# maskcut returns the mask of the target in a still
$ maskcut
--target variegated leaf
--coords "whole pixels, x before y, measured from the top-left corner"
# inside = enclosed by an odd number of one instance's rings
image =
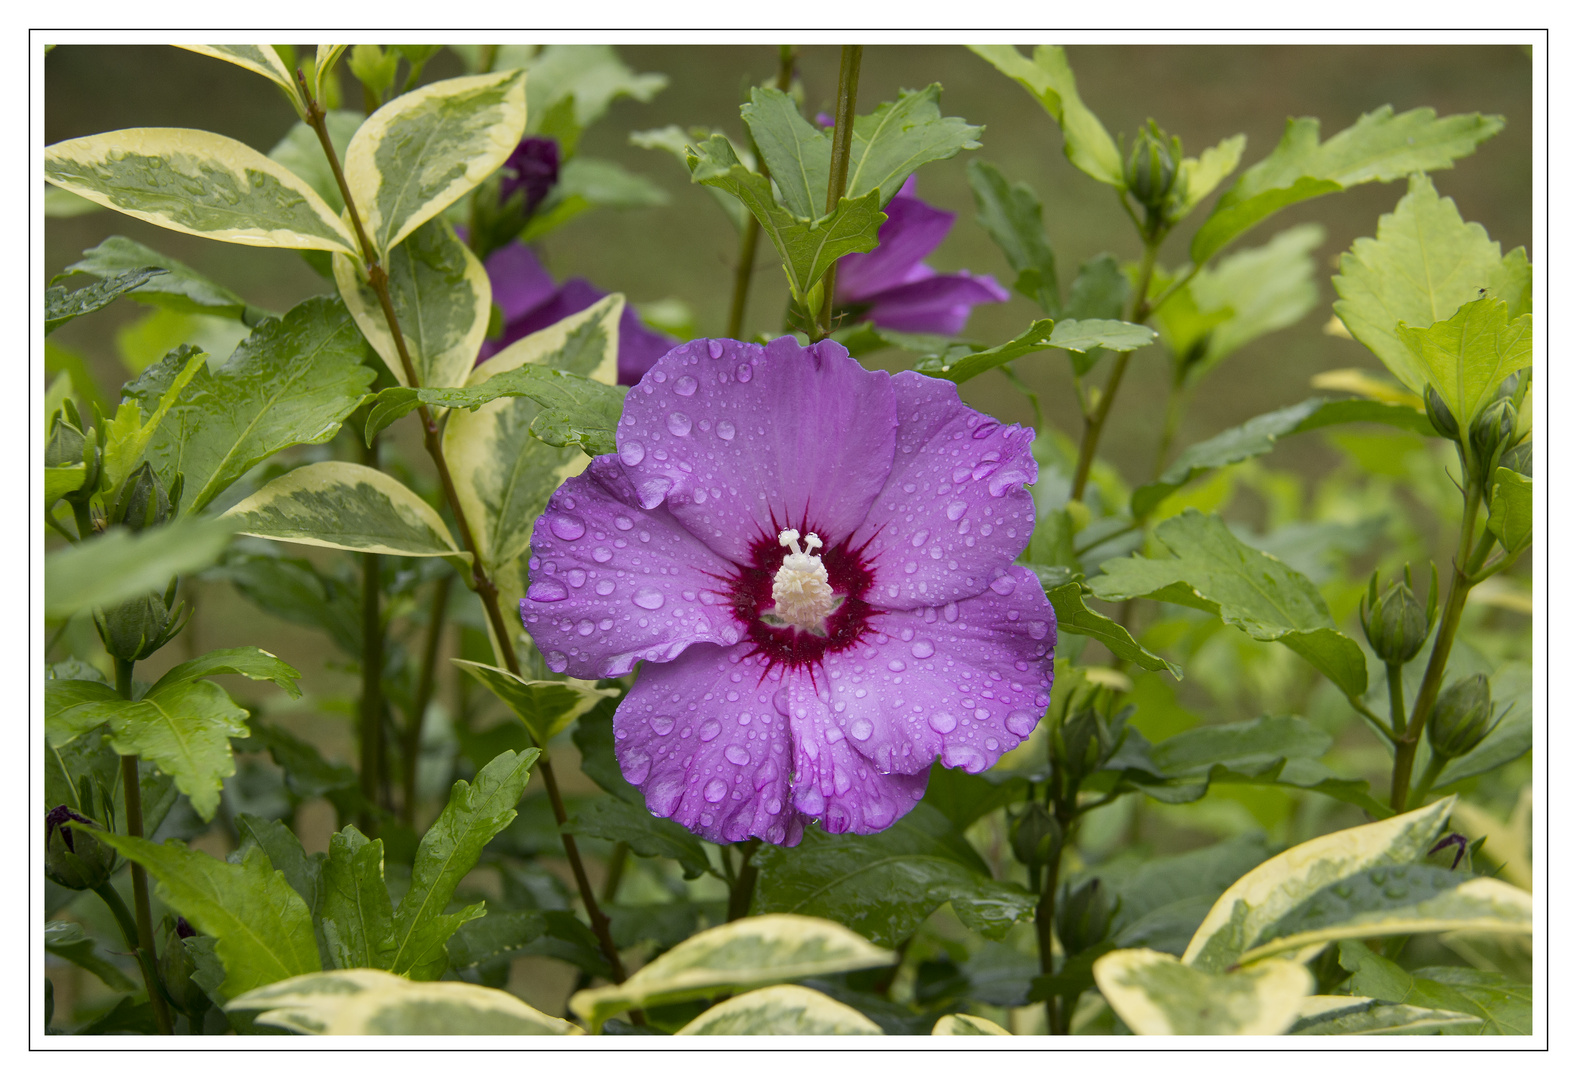
[[[109,208],[172,230],[245,245],[356,253],[354,237],[328,205],[303,179],[244,143],[211,132],[176,128],[138,128],[99,134],[57,143],[45,149],[45,180]]]
[[[1300,1004],[1313,988],[1313,978],[1303,965],[1284,960],[1270,960],[1241,971],[1217,974],[1191,967],[1171,955],[1147,949],[1125,949],[1106,954],[1093,963],[1095,983],[1112,1008],[1135,1033],[1143,1035],[1277,1035],[1287,1030],[1298,1018]]]
[[[452,387],[464,385],[486,334],[492,303],[492,287],[482,263],[442,220],[428,220],[388,255],[385,266],[392,303],[420,387]],[[362,278],[358,261],[341,255],[333,259],[334,276],[342,298],[361,330],[400,385],[411,386],[376,293]]]
[[[936,1036],[958,1036],[979,1035],[1004,1036],[1012,1034],[992,1021],[985,1018],[969,1014],[955,1013],[941,1017],[932,1028],[931,1035]]]
[[[351,463],[330,461],[309,464],[278,477],[222,515],[244,534],[314,546],[409,556],[452,556],[460,554],[444,522],[433,508],[399,481],[378,470]]]
[[[538,744],[545,747],[550,739],[605,698],[618,696],[618,690],[598,690],[593,683],[582,680],[525,680],[502,668],[455,658],[453,662],[484,685],[519,717]]]
[[[1312,995],[1303,999],[1299,1009],[1299,1017],[1287,1033],[1297,1035],[1373,1035],[1474,1033],[1485,1024],[1481,1017],[1446,1010],[1382,1002],[1368,997],[1329,995]]]
[[[860,1012],[822,993],[802,986],[782,985],[755,990],[730,999],[707,1010],[674,1034],[682,1035],[881,1035],[882,1029]]]
[[[367,119],[351,142],[344,161],[344,175],[378,257],[383,258],[408,235],[472,189],[502,164],[520,142],[526,123],[525,76],[518,70],[441,80],[394,99]]]

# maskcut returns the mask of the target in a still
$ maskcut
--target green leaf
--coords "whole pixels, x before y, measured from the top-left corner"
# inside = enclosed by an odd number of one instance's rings
[[[1042,218],[1041,203],[1031,188],[1021,182],[1010,186],[997,167],[979,158],[969,162],[966,171],[977,208],[977,220],[1000,248],[1016,275],[1014,290],[1036,302],[1046,314],[1054,318],[1060,314],[1061,303],[1054,255],[1048,243]]]
[[[877,947],[845,927],[823,919],[792,915],[766,915],[741,919],[700,932],[650,962],[620,985],[580,991],[571,998],[570,1008],[589,1020],[594,1033],[609,1018],[629,1008],[640,1008],[712,996],[725,989],[735,991],[819,975],[890,965],[897,960],[893,953]]]
[[[445,808],[419,843],[409,887],[394,916],[394,951],[389,970],[418,979],[436,979],[449,966],[444,944],[461,924],[482,914],[482,904],[474,904],[454,914],[443,913],[461,879],[474,868],[484,846],[517,816],[515,810],[540,752],[533,748],[517,754],[505,752],[481,769],[472,783],[456,780]]]
[[[299,839],[282,822],[243,812],[236,815],[235,823],[240,842],[239,849],[228,858],[232,862],[241,861],[250,847],[260,848],[269,859],[272,866],[284,875],[286,882],[303,900],[314,916],[319,906],[321,876],[325,858],[322,853],[307,855]]]
[[[93,974],[112,991],[132,991],[135,985],[113,962],[99,952],[95,941],[88,937],[80,925],[69,922],[46,922],[44,926],[44,945],[46,952],[65,960]]]
[[[1246,136],[1240,134],[1223,140],[1219,144],[1204,151],[1199,158],[1186,158],[1180,163],[1175,190],[1181,192],[1181,200],[1169,215],[1173,221],[1179,221],[1189,213],[1229,175],[1237,168],[1246,144]]]
[[[1467,431],[1481,410],[1494,398],[1502,381],[1531,363],[1532,321],[1530,313],[1509,321],[1506,302],[1487,297],[1464,304],[1448,319],[1423,328],[1401,324],[1395,329],[1429,384],[1437,390],[1463,431]]]
[[[713,135],[687,157],[694,182],[715,187],[733,194],[749,209],[779,252],[795,298],[803,304],[811,291],[837,259],[850,253],[871,251],[877,244],[879,227],[887,218],[880,210],[879,192],[869,191],[857,198],[841,198],[832,213],[818,217],[800,216],[778,205],[772,194],[772,182],[741,164],[727,138]]]
[[[46,466],[43,471],[45,484],[44,497],[44,508],[46,512],[61,498],[81,488],[86,480],[86,466],[82,464],[69,466],[53,467]]]
[[[1366,872],[1417,862],[1435,842],[1448,820],[1455,799],[1445,799],[1408,813],[1319,837],[1279,854],[1243,876],[1219,898],[1194,935],[1183,956],[1184,962],[1206,971],[1223,971],[1235,964],[1250,949],[1264,941],[1267,933],[1286,915],[1327,886]]]
[[[89,273],[106,280],[140,267],[156,267],[163,271],[135,289],[132,298],[180,312],[205,314],[240,320],[249,310],[244,299],[229,289],[209,279],[190,267],[151,248],[123,236],[111,236],[95,247],[84,251],[80,260],[66,268],[67,272]]]
[[[51,553],[45,557],[45,616],[50,619],[63,618],[88,608],[106,607],[151,591],[164,591],[172,577],[201,569],[217,561],[236,529],[232,522],[210,519],[183,519],[134,534],[118,526],[70,548]]]
[[[656,817],[643,807],[613,798],[602,798],[585,805],[570,817],[563,829],[568,833],[595,837],[617,843],[625,843],[638,856],[670,858],[678,861],[687,880],[712,872],[711,864],[699,838],[671,820]]]
[[[694,127],[686,131],[675,124],[663,128],[631,133],[629,143],[644,149],[664,151],[671,154],[688,173],[688,150],[691,143],[700,144],[714,136],[727,137],[723,132],[703,127]],[[708,187],[708,192],[738,230],[742,231],[751,215],[737,199],[716,187]],[[755,157],[749,151],[731,143],[735,156],[749,168],[754,166]]]
[[[994,1022],[985,1018],[969,1014],[953,1013],[945,1016],[938,1020],[931,1031],[932,1036],[961,1036],[980,1035],[989,1036],[1010,1035],[1011,1033]]]
[[[359,655],[361,651],[360,605],[353,589],[329,575],[321,574],[305,559],[253,554],[232,550],[219,566],[208,572],[209,578],[229,581],[242,596],[264,611],[284,620],[324,631],[335,644],[349,654]]]
[[[1151,671],[1167,670],[1175,679],[1182,679],[1182,668],[1151,653],[1136,642],[1127,629],[1103,614],[1092,610],[1086,605],[1084,587],[1081,582],[1072,581],[1045,589],[1056,611],[1058,631],[1093,637],[1107,647],[1115,656]]]
[[[1283,758],[1319,758],[1330,748],[1332,739],[1325,731],[1296,716],[1265,716],[1242,722],[1201,726],[1160,741],[1149,750],[1149,758],[1163,775],[1189,775],[1204,772],[1219,764],[1235,771],[1248,771]]]
[[[1506,468],[1496,468],[1489,510],[1488,527],[1508,553],[1518,553],[1531,545],[1533,537],[1533,496],[1531,479]]]
[[[227,998],[296,975],[321,970],[309,909],[259,847],[249,850],[239,864],[227,863],[173,840],[161,845],[139,838],[95,832],[98,839],[144,867],[157,879],[157,896],[202,933],[217,939],[215,949],[228,974],[220,990]]]
[[[55,144],[45,149],[45,177],[50,182],[107,207],[171,230],[244,245],[355,253],[355,240],[341,219],[305,181],[242,142],[207,131],[171,128],[139,128],[94,135]]]
[[[416,228],[402,244],[389,253],[385,267],[391,299],[418,386],[447,387],[462,384],[471,371],[486,333],[492,305],[492,287],[482,263],[444,221],[431,220]],[[362,332],[401,387],[411,385],[376,292],[365,282],[359,261],[341,255],[333,260],[334,277],[342,299]]]
[[[336,299],[321,297],[302,302],[280,319],[265,319],[221,367],[198,369],[158,427],[148,447],[147,457],[167,486],[178,471],[185,475],[182,515],[196,514],[257,463],[290,445],[327,443],[337,431],[342,420],[359,404],[374,373],[360,361],[365,346],[345,307]],[[145,412],[167,390],[175,372],[169,357],[127,386],[128,397],[141,403]]]
[[[1137,555],[1102,563],[1103,575],[1088,583],[1099,599],[1118,600],[1146,596],[1208,611],[1258,640],[1279,641],[1306,659],[1349,695],[1362,696],[1368,687],[1366,662],[1359,646],[1337,630],[1322,596],[1307,578],[1272,557],[1249,547],[1233,536],[1218,516],[1191,509],[1156,526],[1155,539],[1173,553],[1171,558],[1152,559]]]
[[[971,346],[959,343],[940,355],[923,356],[915,363],[915,370],[931,376],[962,382],[1029,353],[1051,348],[1061,348],[1083,352],[1100,348],[1122,351],[1132,351],[1150,344],[1155,339],[1155,332],[1147,327],[1115,320],[1079,320],[1070,318],[1055,322],[1049,319],[1036,320],[1023,334],[1002,345],[979,351],[971,351]]]
[[[377,469],[346,462],[328,461],[306,465],[278,477],[225,513],[222,518],[244,534],[314,546],[418,557],[455,556],[460,553],[443,521],[432,507],[394,478]]]
[[[381,260],[417,228],[474,188],[501,165],[522,139],[526,123],[525,80],[518,70],[441,80],[400,96],[373,113],[360,127],[346,151],[343,171],[375,252]]]
[[[1451,1011],[1385,1003],[1372,998],[1336,995],[1311,995],[1300,1004],[1300,1018],[1286,1033],[1296,1035],[1386,1035],[1415,1034],[1419,1035],[1468,1034],[1484,1025],[1479,1017]]]
[[[939,762],[933,764],[923,801],[943,814],[956,830],[960,832],[990,811],[1027,798],[1027,781],[1019,777],[1004,777],[994,772],[970,774],[958,769],[945,768]]]
[[[1482,289],[1508,304],[1507,316],[1514,321],[1527,311],[1527,258],[1520,248],[1502,258],[1499,243],[1491,241],[1481,225],[1463,222],[1452,199],[1439,197],[1427,176],[1415,176],[1393,213],[1380,216],[1376,238],[1359,238],[1341,260],[1341,272],[1332,280],[1339,297],[1334,309],[1355,339],[1367,346],[1404,385],[1421,396],[1429,381],[1429,374],[1404,342],[1398,324],[1427,327],[1452,318],[1461,307],[1480,298]]]
[[[674,1034],[679,1035],[793,1035],[810,1036],[883,1034],[882,1028],[858,1011],[819,992],[802,986],[780,985],[749,992],[711,1007]]]
[[[221,687],[206,681],[178,682],[150,692],[139,701],[131,703],[112,720],[113,746],[118,754],[138,754],[174,778],[179,789],[189,797],[194,809],[205,822],[211,820],[217,809],[223,779],[236,771],[229,739],[247,736],[247,710],[237,707]]]
[[[1137,521],[1148,517],[1169,495],[1203,473],[1268,453],[1282,437],[1341,423],[1381,423],[1428,436],[1434,433],[1422,411],[1411,406],[1391,404],[1363,399],[1335,399],[1316,397],[1254,418],[1186,449],[1157,480],[1134,490],[1129,510]]]
[[[262,1010],[254,1022],[303,1034],[343,1036],[468,1035],[472,1036],[581,1034],[581,1029],[565,1020],[543,1013],[504,991],[462,982],[419,982],[377,970],[357,969],[299,976],[256,989],[227,1003],[227,1011]]]
[[[1532,988],[1498,973],[1451,967],[1428,967],[1409,972],[1355,941],[1342,941],[1339,952],[1341,966],[1355,974],[1347,985],[1353,993],[1416,1008],[1454,1012],[1472,1016],[1478,1021],[1476,1027],[1456,1032],[1463,1034],[1504,1034],[1527,1035],[1532,1033]]]
[[[254,646],[245,646],[237,648],[215,650],[177,665],[160,678],[149,691],[150,695],[180,683],[219,674],[238,674],[254,680],[272,681],[294,699],[302,695],[296,683],[301,673],[271,653]]]
[[[49,333],[79,317],[102,309],[121,296],[165,272],[159,267],[143,265],[105,277],[100,281],[71,292],[63,285],[51,285],[45,291],[45,334]]]
[[[1465,113],[1438,119],[1432,108],[1417,108],[1396,116],[1388,105],[1361,116],[1355,124],[1321,143],[1319,137],[1320,122],[1314,118],[1290,118],[1280,142],[1269,157],[1248,169],[1222,197],[1191,243],[1190,256],[1198,266],[1235,238],[1276,211],[1294,203],[1368,182],[1387,182],[1412,174],[1450,167],[1454,160],[1472,153],[1479,143],[1502,130],[1504,119]]]
[[[469,522],[482,559],[505,601],[512,606],[525,594],[531,532],[549,497],[564,479],[582,470],[588,460],[578,449],[552,447],[531,433],[544,409],[535,401],[525,397],[501,397],[470,412],[456,410],[448,415],[442,439],[461,507]],[[474,370],[466,383],[473,388],[530,363],[590,378],[611,387],[617,382],[617,329],[620,307],[617,300],[585,310],[512,344]]]
[[[569,911],[545,910],[493,913],[463,925],[450,940],[448,947],[452,964],[458,970],[477,967],[489,961],[510,958],[516,955],[543,956],[561,960],[595,977],[612,978],[596,936]]]
[[[518,59],[507,55],[508,47],[500,50],[498,67],[520,65],[528,70],[526,97],[530,130],[540,130],[536,127],[554,105],[573,98],[575,124],[583,130],[602,117],[612,102],[624,96],[647,103],[669,83],[667,76],[657,73],[637,74],[624,64],[613,47],[607,44],[546,44],[532,56]]]
[[[624,779],[616,759],[611,721],[616,706],[609,698],[581,716],[571,737],[580,753],[582,771],[605,791],[618,797],[622,800],[644,809],[645,803],[643,794]]]
[[[1116,1013],[1138,1035],[1274,1035],[1283,1033],[1297,1020],[1300,1003],[1313,988],[1313,978],[1303,965],[1281,960],[1271,960],[1240,971],[1223,974],[1193,969],[1170,955],[1145,949],[1110,952],[1095,962],[1093,971],[1098,988]]]
[[[454,657],[452,662],[485,686],[523,722],[535,741],[544,746],[557,734],[606,698],[619,697],[619,690],[598,690],[593,683],[582,680],[526,680],[504,669]]]
[[[270,151],[268,156],[303,179],[337,212],[342,212],[344,207],[343,197],[328,159],[314,129],[304,122],[297,122]],[[361,113],[337,109],[326,112],[324,120],[338,159],[343,161],[350,142],[365,117]]]
[[[1083,103],[1078,95],[1073,75],[1062,47],[1042,45],[1034,49],[1033,60],[1026,58],[1012,45],[969,45],[970,49],[1028,90],[1057,121],[1064,134],[1064,153],[1069,161],[1092,178],[1121,190],[1125,189],[1122,160],[1118,148],[1100,121]]]
[[[1103,888],[1110,887],[1120,901],[1112,928],[1112,939],[1118,947],[1145,947],[1180,955],[1205,915],[1224,890],[1271,854],[1262,834],[1249,833],[1180,855],[1152,857],[1126,872],[1114,867],[1101,867],[1098,872]]]
[[[615,162],[576,156],[562,166],[557,183],[547,197],[532,215],[519,239],[524,243],[530,243],[595,208],[632,209],[667,205],[669,197],[666,191],[643,176],[629,172]]]
[[[206,367],[206,355],[194,346],[181,346],[166,356],[159,367],[169,378],[156,397],[151,391],[144,400],[151,415],[143,421],[144,405],[134,400],[121,402],[107,428],[101,489],[107,491],[117,489],[144,458],[161,424],[189,385]]]
[[[1368,869],[1329,884],[1308,896],[1260,934],[1262,943],[1242,953],[1239,963],[1251,963],[1263,957],[1299,950],[1337,940],[1460,930],[1531,934],[1533,926],[1532,897],[1525,891],[1491,878],[1468,879],[1438,866],[1411,864]]]
[[[957,117],[942,117],[938,106],[942,85],[934,83],[922,90],[902,92],[896,102],[884,102],[873,113],[855,117],[852,131],[846,193],[855,198],[873,189],[880,191],[880,205],[887,205],[912,173],[925,163],[953,158],[961,150],[979,148],[978,135],[984,130]],[[821,199],[811,206],[824,207],[827,184],[823,182]],[[830,169],[830,131],[827,136]],[[818,216],[814,212],[800,216]]]
[[[327,861],[323,864],[320,882],[320,925],[330,959],[338,969],[370,968],[387,969],[395,955],[393,910],[383,874],[383,840],[369,840],[352,825],[348,825],[331,837]]]
[[[782,208],[799,219],[816,219],[824,213],[828,188],[832,145],[830,134],[805,119],[797,102],[788,94],[771,87],[752,87],[749,103],[741,106],[740,113],[775,183]],[[848,195],[859,194],[851,182],[845,190]]]
[[[501,397],[528,397],[541,407],[531,424],[532,434],[552,446],[579,446],[590,456],[615,452],[615,429],[622,410],[626,389],[555,366],[555,362],[598,361],[617,345],[617,322],[623,309],[623,298],[616,293],[565,322],[574,322],[557,336],[558,346],[546,350],[536,341],[520,352],[530,360],[509,366],[461,389],[390,388],[377,395],[367,423],[367,438],[420,405],[473,410]]]
[[[848,834],[834,835],[808,828],[800,845],[793,848],[769,847],[761,849],[753,860],[760,869],[754,910],[810,915],[838,921],[881,945],[894,946],[910,935],[936,909],[948,901],[964,925],[997,940],[1034,911],[1035,897],[1019,885],[993,880],[985,864],[941,812],[923,802],[885,831],[869,835]]]

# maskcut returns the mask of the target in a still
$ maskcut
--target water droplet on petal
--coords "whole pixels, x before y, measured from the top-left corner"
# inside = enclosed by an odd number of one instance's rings
[[[723,345],[721,341],[716,339],[712,339],[708,341],[708,352],[712,359],[720,359],[723,354]]]
[[[705,800],[714,804],[720,802],[728,792],[728,785],[722,778],[714,778],[704,786],[703,793]]]
[[[579,568],[575,568],[568,571],[566,576],[571,586],[575,588],[579,588],[583,586],[587,578],[585,571]]]
[[[625,465],[631,467],[638,466],[645,458],[645,447],[639,441],[629,440],[619,450],[620,461]]]
[[[565,671],[567,667],[567,658],[564,653],[555,650],[548,653],[545,658],[548,668],[556,673],[561,673]]]
[[[596,593],[601,596],[606,596],[612,593],[616,587],[614,583],[611,579],[603,579],[598,581],[595,587]]]
[[[942,608],[943,617],[946,622],[951,623],[956,622],[958,617],[958,610],[956,602],[950,601]]]
[[[918,659],[925,659],[934,655],[935,651],[934,643],[927,639],[919,639],[911,647],[911,654]]]
[[[598,546],[592,550],[592,558],[598,563],[607,563],[612,559],[613,555],[612,551],[608,548],[604,546]]]
[[[678,396],[689,397],[694,395],[698,387],[698,383],[696,379],[689,375],[684,375],[677,380],[674,390]]]
[[[738,365],[734,374],[740,383],[748,383],[751,379],[753,375],[753,367],[750,363],[746,362]]]
[[[1026,624],[1027,631],[1033,640],[1043,640],[1047,635],[1048,631],[1048,627],[1046,623],[1041,621],[1031,621]]]
[[[632,748],[623,754],[620,764],[622,773],[627,782],[634,784],[641,784],[649,775],[651,760],[650,755],[644,750],[637,748]]]
[[[998,595],[1007,596],[1013,592],[1016,584],[1014,577],[1009,574],[1002,574],[991,581],[989,589]]]
[[[729,421],[724,419],[718,421],[716,428],[718,436],[725,441],[731,441],[735,436],[736,432],[735,425]]]
[[[654,611],[662,607],[665,598],[661,592],[649,586],[643,586],[633,594],[632,601],[635,605],[644,609]]]
[[[614,521],[615,527],[622,531],[627,531],[633,528],[633,521],[627,516],[621,514],[616,517]]]
[[[968,506],[966,502],[960,500],[950,503],[946,509],[946,516],[951,521],[957,521],[967,512]]]
[[[692,422],[689,417],[680,412],[672,412],[667,419],[667,428],[673,435],[682,437],[688,435],[692,429]]]
[[[533,601],[547,603],[561,601],[567,598],[568,592],[567,588],[557,581],[546,580],[532,583],[527,590],[526,598]]]
[[[700,741],[704,743],[710,742],[717,737],[721,729],[720,723],[716,720],[709,720],[700,727],[699,734]]]
[[[957,719],[947,712],[938,712],[929,717],[928,724],[933,730],[941,734],[947,734],[953,731],[957,726]]]
[[[576,630],[579,635],[584,637],[589,636],[595,632],[595,624],[589,619],[581,619],[576,625]]]
[[[902,660],[898,659],[893,659],[888,662],[887,666],[890,671],[896,672],[900,672],[904,671],[906,666]]]
[[[949,768],[961,768],[967,773],[977,773],[983,771],[987,763],[985,756],[976,748],[966,745],[953,745],[945,748],[941,756],[943,766]]]
[[[724,754],[725,758],[734,765],[741,766],[749,764],[750,758],[748,751],[741,746],[737,745],[731,745],[725,749]]]
[[[1006,717],[1005,724],[1008,730],[1021,738],[1028,737],[1037,725],[1037,717],[1025,710],[1015,710]]]
[[[869,720],[862,717],[857,719],[851,724],[850,733],[853,738],[860,741],[867,741],[873,733],[873,726]]]
[[[675,722],[674,718],[663,716],[657,716],[652,718],[649,722],[652,729],[655,733],[661,736],[665,736],[671,732],[675,726]]]
[[[911,542],[914,547],[919,548],[923,546],[929,537],[929,532],[925,529],[921,529],[913,535]]]
[[[566,514],[556,514],[549,518],[549,525],[552,533],[560,539],[566,541],[572,541],[577,540],[583,536],[586,530],[584,524],[576,517]]]

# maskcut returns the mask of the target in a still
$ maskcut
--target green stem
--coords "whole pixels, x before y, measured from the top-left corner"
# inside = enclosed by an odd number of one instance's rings
[[[761,839],[753,838],[738,844],[741,857],[741,867],[731,890],[727,912],[727,921],[731,922],[748,915],[753,899],[753,895],[759,872],[752,859],[761,844]]]
[[[1064,847],[1059,847],[1052,851],[1047,861],[1044,885],[1036,908],[1035,925],[1041,974],[1050,975],[1056,973],[1053,950],[1053,932],[1057,891],[1060,877],[1060,863]],[[1049,1034],[1065,1034],[1062,1023],[1060,997],[1052,996],[1044,1002]]]
[[[603,886],[601,898],[602,903],[609,904],[615,902],[618,889],[628,862],[630,849],[627,842],[619,841],[615,845],[609,859],[606,879]]]
[[[742,233],[739,259],[735,272],[733,291],[725,337],[739,340],[743,330],[745,313],[760,234],[760,225],[754,215],[746,214]],[[792,84],[793,66],[798,54],[796,46],[779,46],[779,66],[775,88],[786,93]],[[755,151],[760,174],[770,178],[769,169],[751,140]]]
[[[1416,790],[1413,795],[1412,802],[1419,803],[1432,791],[1441,773],[1450,759],[1436,754],[1431,747],[1429,758]]]
[[[441,639],[450,590],[454,577],[447,573],[435,584],[424,646],[421,668],[411,714],[408,718],[402,741],[402,797],[401,816],[405,824],[414,828],[415,817],[417,768],[425,715],[433,694],[438,648]]]
[[[1162,474],[1183,413],[1187,397],[1182,369],[1180,363],[1175,371],[1169,393],[1152,473],[1152,481],[1159,479]]]
[[[377,553],[365,552],[361,554],[362,584],[362,628],[361,693],[359,706],[360,790],[363,802],[359,825],[363,833],[371,838],[377,835],[380,780],[384,767],[383,708],[382,677],[384,664],[381,607],[381,557]],[[374,438],[371,445],[363,450],[363,464],[372,469],[379,468],[378,440]]]
[[[521,676],[519,659],[499,604],[497,587],[485,569],[483,558],[458,494],[442,448],[438,426],[426,404],[418,406],[427,451],[437,471],[446,502],[454,517],[462,546],[471,556],[471,586],[483,604],[499,657],[512,675]],[[352,221],[366,266],[369,283],[376,293],[409,386],[420,387],[392,301],[387,278],[366,233],[327,130],[322,107],[309,92],[299,69],[296,76],[308,108],[308,122],[313,128],[326,155]],[[622,983],[624,968],[610,933],[607,918],[600,909],[573,836],[561,831],[562,842],[593,930],[612,971]],[[548,792],[555,819],[561,830],[568,818],[545,747],[537,768]]]
[[[1407,806],[1413,766],[1423,728],[1436,702],[1467,596],[1473,586],[1472,576],[1480,568],[1473,563],[1476,556],[1480,561],[1487,548],[1480,543],[1475,551],[1475,526],[1481,498],[1481,483],[1471,469],[1464,469],[1464,508],[1457,555],[1453,563],[1451,584],[1425,674],[1417,695],[1407,730],[1398,738],[1393,770],[1390,804],[1393,811],[1399,813]]]
[[[1087,415],[1071,492],[1071,500],[1082,501],[1103,429],[1130,360],[1132,352],[1120,352],[1117,356],[1105,387],[1092,415]],[[1128,321],[1141,324],[1148,318],[1151,309],[1146,298],[1155,263],[1158,245],[1153,242],[1146,242],[1132,309]]]
[[[1398,739],[1406,734],[1407,714],[1403,681],[1403,667],[1399,664],[1387,664],[1387,677],[1389,692],[1391,720],[1391,729]]]
[[[855,107],[863,45],[846,45],[842,48],[826,209],[827,214],[834,212],[846,189]],[[813,342],[825,339],[831,332],[837,266],[835,261],[821,280],[823,294],[821,310],[815,321],[812,337]]]
[[[156,958],[146,871],[140,863],[131,862],[131,872],[135,911],[136,949],[159,1034],[173,1034],[172,1019],[156,974]],[[144,837],[143,820],[137,754],[120,756],[126,815],[126,835],[140,839]],[[116,690],[122,698],[131,701],[134,662],[115,658]]]

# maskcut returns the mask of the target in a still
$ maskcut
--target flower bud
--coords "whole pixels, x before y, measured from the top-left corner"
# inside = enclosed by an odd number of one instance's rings
[[[1120,904],[1107,889],[1103,889],[1099,878],[1092,878],[1073,889],[1064,888],[1056,910],[1056,931],[1065,953],[1071,956],[1103,942],[1107,937]]]
[[[72,821],[102,829],[102,825],[61,805],[49,811],[46,816],[46,837],[45,870],[47,876],[57,884],[73,890],[85,890],[97,888],[107,882],[116,865],[116,854],[90,834],[70,827]]]
[[[1081,778],[1095,772],[1103,758],[1102,751],[1105,732],[1098,711],[1088,706],[1079,710],[1064,723],[1061,730],[1064,764],[1071,777]]]
[[[1403,665],[1417,655],[1427,641],[1433,625],[1436,606],[1437,586],[1432,579],[1428,607],[1417,601],[1411,589],[1409,567],[1405,572],[1405,581],[1392,583],[1383,595],[1377,596],[1377,573],[1371,580],[1367,595],[1361,600],[1359,614],[1367,639],[1378,657],[1388,665]]]
[[[1506,446],[1513,436],[1517,425],[1517,410],[1509,398],[1497,398],[1488,405],[1474,421],[1471,428],[1470,443],[1479,467],[1480,476],[1492,470]]]
[[[123,482],[111,522],[123,524],[135,533],[168,520],[173,511],[170,495],[148,462],[144,463]]]
[[[1011,834],[1011,844],[1015,855],[1021,863],[1028,865],[1033,863],[1042,864],[1049,863],[1062,843],[1062,831],[1058,823],[1039,802],[1030,802],[1020,816],[1014,821]]]
[[[1424,393],[1426,417],[1439,435],[1455,442],[1459,437],[1460,430],[1456,420],[1444,400],[1433,386],[1426,386]]]
[[[195,936],[196,932],[184,918],[172,919],[167,915],[164,921],[165,934],[157,965],[161,981],[173,1004],[180,1012],[194,1016],[206,1010],[210,1003],[206,994],[191,978],[195,968],[195,961],[184,945],[185,939]]]
[[[1460,757],[1475,748],[1496,725],[1491,716],[1491,702],[1487,678],[1482,674],[1476,674],[1456,681],[1440,695],[1431,713],[1427,729],[1429,739],[1435,753],[1444,758]]]
[[[1141,128],[1131,150],[1124,177],[1128,190],[1143,207],[1158,219],[1165,211],[1168,197],[1171,193],[1182,157],[1181,142],[1175,137],[1168,141],[1163,131],[1151,120],[1146,127]]]
[[[1499,467],[1508,469],[1523,476],[1531,478],[1533,474],[1532,447],[1531,443],[1524,442],[1505,451],[1499,461]]]
[[[46,467],[70,466],[82,463],[85,438],[82,432],[69,422],[63,414],[57,414],[44,450],[44,463]]]
[[[560,148],[556,139],[532,135],[522,140],[503,164],[498,199],[500,204],[506,203],[515,192],[521,190],[525,192],[522,209],[528,219],[535,211],[558,181],[560,168]]]
[[[150,656],[175,636],[185,624],[185,605],[179,605],[173,613],[166,607],[165,598],[153,592],[125,601],[112,608],[95,612],[95,624],[106,650],[114,657],[128,661],[136,661]]]

